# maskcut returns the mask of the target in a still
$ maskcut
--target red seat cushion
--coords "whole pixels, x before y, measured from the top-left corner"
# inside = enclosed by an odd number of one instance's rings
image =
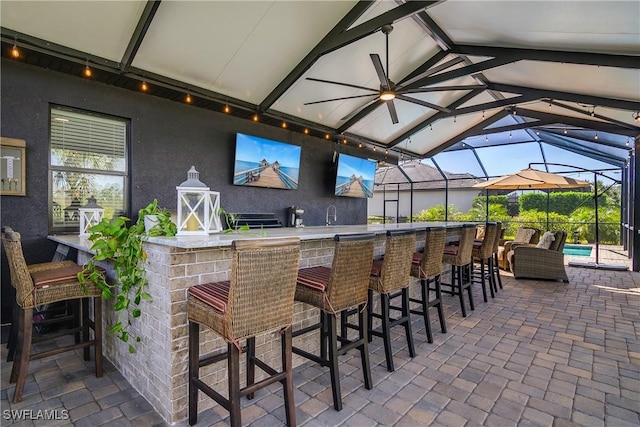
[[[188,289],[189,294],[214,308],[222,313],[226,312],[229,295],[230,281],[223,281],[225,282],[220,282],[198,285],[193,286]]]
[[[330,278],[331,269],[326,267],[319,266],[315,267],[300,269],[298,272],[297,284],[301,285],[320,292],[325,292]]]
[[[383,260],[381,259],[374,259],[372,265],[371,276],[376,277],[380,277],[382,269],[383,264]]]
[[[77,280],[78,275],[83,269],[80,265],[72,265],[71,266],[55,267],[50,269],[35,271],[31,273],[31,276],[35,287],[44,288],[53,285],[66,283]],[[104,274],[106,271],[103,267],[96,266],[96,269]]]
[[[459,247],[460,246],[454,246],[447,245],[444,249],[444,254],[452,255],[456,255],[458,253]]]
[[[419,265],[421,262],[423,255],[423,253],[415,253],[413,254],[412,263],[415,265]]]

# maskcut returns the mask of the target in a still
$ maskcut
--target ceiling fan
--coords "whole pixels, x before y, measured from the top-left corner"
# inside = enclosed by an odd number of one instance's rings
[[[416,104],[450,114],[450,109],[425,101],[407,96],[405,94],[455,90],[467,90],[474,89],[481,86],[475,85],[447,86],[443,86],[427,88],[405,88],[401,85],[397,85],[389,79],[389,33],[393,30],[393,26],[389,24],[382,26],[381,31],[386,35],[386,74],[381,60],[378,54],[369,54],[380,81],[380,89],[375,89],[353,84],[308,77],[305,79],[312,81],[331,84],[365,90],[372,93],[366,94],[335,98],[306,103],[303,105],[308,105],[359,98],[370,97],[374,97],[370,102],[344,117],[340,120],[346,120],[358,111],[375,102],[383,102],[387,105],[393,124],[398,124],[398,117],[394,102],[397,99]]]

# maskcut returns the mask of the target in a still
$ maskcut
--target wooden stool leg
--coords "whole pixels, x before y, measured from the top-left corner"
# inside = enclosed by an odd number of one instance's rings
[[[95,356],[96,376],[99,378],[103,376],[103,365],[102,342],[102,299],[94,297],[93,299],[94,309],[94,317],[93,321],[94,339],[95,340],[94,347]]]
[[[282,335],[282,368],[283,372],[286,372],[286,377],[283,385],[284,389],[285,410],[287,425],[288,427],[292,427],[296,425],[296,416],[294,400],[293,375],[292,366],[292,334],[291,327],[287,327]]]
[[[10,328],[8,340],[7,345],[8,351],[7,358],[7,362],[13,361],[15,356],[17,343],[18,329],[18,320],[20,308],[14,300],[14,304],[12,312],[12,322]]]
[[[485,272],[485,266],[484,259],[480,259],[480,267],[481,283],[484,302],[488,302],[487,295],[486,285]]]
[[[89,298],[82,298],[80,302],[81,306],[82,332],[81,337],[81,342],[87,342],[90,340],[89,333],[90,326],[89,309]],[[86,346],[88,347],[84,347],[83,352],[84,360],[89,362],[90,358],[90,347]]]
[[[240,376],[239,372],[240,368],[240,355],[239,350],[234,343],[228,343],[227,347],[228,357],[228,374],[229,398],[230,426],[235,427],[241,427],[241,408],[240,403],[241,399],[240,386]]]
[[[199,390],[196,383],[199,377],[199,324],[194,322],[189,322],[189,424],[193,425],[197,423],[198,407],[198,392]]]
[[[339,372],[338,365],[338,352],[336,326],[336,315],[332,313],[323,313],[326,321],[324,326],[327,328],[329,352],[328,356],[333,398],[335,410],[340,411],[342,407]]]
[[[15,343],[14,360],[10,376],[10,383],[15,383],[17,380],[20,367],[21,360],[20,355],[22,350],[21,346],[24,338],[24,333],[22,325],[23,320],[25,315],[23,312],[24,310],[16,304],[16,312],[15,316],[16,318],[15,322],[16,334]]]
[[[21,309],[20,318],[20,330],[18,336],[17,359],[14,363],[18,362],[18,368],[15,381],[16,385],[13,402],[16,403],[21,401],[27,376],[30,356],[33,327],[33,308],[28,308],[26,309]],[[12,371],[12,377],[14,376],[13,369]]]
[[[382,336],[384,345],[387,368],[388,372],[393,372],[394,368],[393,357],[391,347],[391,340],[390,336],[391,334],[389,322],[389,294],[380,294],[381,316],[382,325],[381,326]]]
[[[433,337],[430,320],[428,301],[429,294],[428,285],[428,280],[421,280],[422,306],[423,315],[426,334],[428,343],[433,343]]]
[[[361,355],[363,372],[364,376],[365,388],[371,390],[373,386],[373,383],[371,373],[369,355],[368,346],[368,342],[365,338],[365,334],[368,332],[367,313],[368,307],[364,306],[359,306],[359,322],[360,326],[359,331],[359,337],[362,343],[360,346],[360,351]]]
[[[460,304],[461,308],[462,316],[465,317],[467,316],[464,301],[463,288],[462,267],[458,266],[454,269],[456,269],[457,277],[457,286]],[[455,279],[456,279],[454,274],[452,281],[453,283]]]
[[[408,348],[409,353],[412,358],[416,356],[415,348],[411,328],[411,323],[409,301],[409,291],[408,287],[402,288],[402,316],[405,329],[405,332]],[[388,294],[387,297],[388,300]]]
[[[440,274],[435,277],[435,288],[436,298],[438,302],[436,305],[438,312],[439,319],[442,333],[447,333],[446,323],[444,313],[442,302],[442,295],[440,279]]]
[[[247,343],[246,366],[247,382],[247,386],[253,385],[255,381],[255,337],[248,337],[246,343]],[[254,393],[250,393],[246,396],[251,401],[254,397]],[[284,365],[284,359],[283,362]]]

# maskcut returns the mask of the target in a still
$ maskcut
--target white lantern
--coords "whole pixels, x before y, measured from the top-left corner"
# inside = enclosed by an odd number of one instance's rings
[[[102,219],[104,215],[104,208],[98,205],[95,196],[90,196],[88,200],[86,205],[82,206],[78,209],[79,214],[80,226],[80,231],[79,236],[86,236],[90,234],[90,228],[94,225],[98,224]]]
[[[206,235],[213,232],[218,232],[222,229],[220,220],[217,214],[219,207],[219,193],[211,191],[204,183],[199,180],[199,173],[193,165],[187,174],[188,179],[176,187],[177,193],[177,235]]]

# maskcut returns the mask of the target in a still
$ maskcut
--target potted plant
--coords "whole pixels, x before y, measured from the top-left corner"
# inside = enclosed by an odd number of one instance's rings
[[[109,328],[109,332],[117,334],[123,342],[129,343],[129,353],[135,353],[135,347],[132,342],[141,342],[140,337],[132,335],[129,331],[131,320],[141,316],[140,303],[144,300],[150,302],[153,298],[144,290],[148,282],[143,264],[146,259],[146,253],[143,248],[144,241],[150,236],[174,236],[177,230],[176,226],[171,220],[170,212],[166,209],[158,207],[158,203],[156,199],[152,203],[139,210],[138,221],[134,224],[129,225],[131,219],[121,216],[109,220],[105,219],[90,228],[90,235],[88,239],[93,242],[91,248],[95,253],[78,276],[81,283],[91,279],[102,291],[102,298],[107,299],[115,299],[114,311],[119,312],[119,320]],[[114,283],[109,283],[104,275],[97,266],[100,261],[113,260],[113,269],[118,280]],[[145,230],[145,218],[150,215],[155,215],[155,222],[149,230]]]

